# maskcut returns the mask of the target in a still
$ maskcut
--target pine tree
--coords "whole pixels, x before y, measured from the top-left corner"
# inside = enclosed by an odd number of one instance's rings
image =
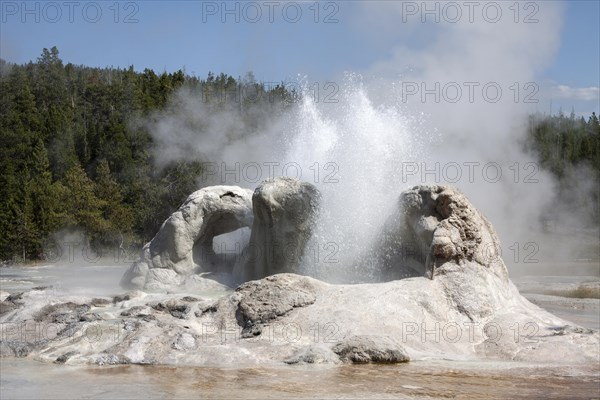
[[[96,168],[95,193],[100,202],[101,206],[102,218],[110,223],[107,229],[103,234],[102,240],[103,244],[107,244],[115,242],[115,238],[130,231],[133,223],[133,214],[130,207],[125,205],[123,195],[121,189],[118,184],[113,178],[111,174],[108,162],[102,159]]]
[[[62,191],[62,201],[65,207],[65,218],[64,223],[65,227],[74,228],[82,228],[88,235],[92,242],[102,239],[102,235],[110,229],[110,223],[103,216],[102,210],[105,206],[106,202],[100,199],[96,196],[96,188],[94,183],[87,175],[81,166],[78,164],[68,170],[63,181],[64,188]]]

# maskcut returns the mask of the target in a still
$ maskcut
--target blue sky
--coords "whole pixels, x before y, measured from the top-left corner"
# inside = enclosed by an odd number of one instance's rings
[[[138,71],[147,68],[170,72],[184,67],[187,73],[205,76],[208,71],[223,72],[237,76],[253,71],[257,79],[268,82],[293,80],[306,75],[311,82],[337,79],[343,71],[357,71],[367,75],[376,73],[373,66],[394,57],[394,52],[399,46],[418,49],[430,46],[443,29],[449,29],[450,9],[445,15],[440,2],[440,22],[436,23],[433,15],[425,16],[427,24],[422,24],[423,10],[413,11],[421,2],[381,2],[377,3],[332,1],[312,2],[277,2],[129,1],[64,2],[2,1],[1,2],[0,56],[9,61],[19,63],[35,60],[43,48],[57,46],[63,61],[94,66],[134,66]],[[535,70],[535,79],[548,89],[544,93],[545,103],[538,105],[546,111],[548,99],[552,97],[554,110],[563,107],[568,113],[573,105],[579,113],[598,112],[598,87],[600,83],[600,1],[565,1],[561,12],[562,26],[555,27],[560,39],[551,57]],[[543,16],[544,2],[537,2],[540,12],[522,2],[518,19],[523,20],[530,12],[535,17]],[[502,2],[503,19],[515,18],[512,2]],[[393,65],[400,73],[411,64],[411,60]]]

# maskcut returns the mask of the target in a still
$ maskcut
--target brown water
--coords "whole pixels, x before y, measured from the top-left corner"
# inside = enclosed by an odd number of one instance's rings
[[[2,359],[0,367],[0,399],[110,399],[133,398],[137,399],[178,398],[250,399],[355,398],[381,399],[388,398],[516,399],[520,398],[559,399],[600,399],[600,366],[595,366],[573,369],[567,366],[546,367],[514,363],[418,362],[401,365],[373,365],[330,367],[285,367],[230,369],[154,366],[81,367],[42,364],[31,360]]]

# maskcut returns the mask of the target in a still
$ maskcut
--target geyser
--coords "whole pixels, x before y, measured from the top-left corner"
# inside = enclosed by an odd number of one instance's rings
[[[414,142],[421,139],[408,128],[409,122],[397,109],[373,106],[359,84],[343,92],[344,102],[323,106],[331,109],[325,115],[309,97],[299,104],[278,141],[276,131],[237,141],[215,129],[208,142],[190,143],[173,136],[180,146],[201,146],[225,163],[249,160],[256,162],[297,162],[311,183],[279,178],[262,183],[254,192],[231,185],[207,187],[194,194],[168,219],[121,281],[127,288],[141,289],[110,298],[64,297],[48,288],[10,296],[1,305],[0,323],[48,323],[58,327],[57,334],[42,341],[32,337],[4,337],[0,346],[1,355],[30,356],[50,362],[111,364],[124,363],[153,363],[233,366],[278,363],[402,362],[427,358],[515,360],[519,361],[589,363],[598,361],[599,333],[581,328],[548,313],[525,300],[509,280],[493,227],[459,190],[444,186],[418,186],[401,193],[405,184],[400,166],[403,161],[423,158]],[[211,251],[216,236],[242,228],[251,229],[249,246],[232,262]],[[311,250],[334,243],[334,262],[312,256]],[[86,331],[92,329],[123,334],[102,336],[90,346]],[[231,288],[216,298],[214,289],[224,289],[223,283]],[[259,258],[249,250],[266,249]]]
[[[169,249],[193,249],[195,240],[203,240],[199,232],[223,232],[217,227],[222,220],[228,230],[250,222],[248,197],[238,188],[206,188],[192,195],[194,206],[188,200],[162,227],[173,226],[157,236],[157,243],[146,246],[142,261],[148,266],[144,288],[162,291],[157,293],[135,291],[111,298],[62,297],[50,288],[40,288],[7,297],[0,305],[0,322],[21,326],[29,324],[53,324],[52,335],[39,340],[34,329],[13,329],[1,339],[0,352],[2,356],[30,356],[50,362],[112,364],[147,363],[235,366],[263,364],[398,362],[436,358],[467,360],[485,359],[579,364],[598,362],[600,339],[598,331],[580,328],[550,314],[524,299],[509,279],[504,263],[495,250],[500,246],[493,227],[457,189],[444,186],[418,186],[402,193],[383,233],[392,239],[387,245],[414,239],[418,249],[417,258],[407,263],[409,256],[387,259],[390,276],[401,275],[411,267],[414,277],[373,284],[336,285],[292,273],[280,273],[244,283],[219,298],[209,297],[210,292],[185,284],[192,276],[198,284],[207,280],[205,276],[186,275],[198,267],[186,251],[174,258]],[[318,194],[312,186],[288,179],[278,179],[263,183],[254,194],[254,228],[260,227],[254,241],[291,238],[296,248],[301,248],[313,222]],[[212,215],[225,204],[240,212],[223,214],[234,218],[192,218]],[[249,273],[269,274],[277,272],[277,265],[266,263]],[[129,270],[124,280],[141,285],[143,280]],[[168,272],[168,284],[160,288],[160,274],[152,277],[157,271]],[[299,268],[297,252],[293,262],[284,264],[289,269]],[[89,330],[94,331],[119,333],[96,335],[90,343]],[[391,246],[387,249],[400,255],[403,249]],[[171,247],[154,247],[165,243],[171,243]]]
[[[318,220],[318,213],[321,195],[314,185],[289,178],[275,178],[264,182],[256,188],[249,205],[249,191],[231,186],[208,187],[193,193],[175,213],[167,219],[155,237],[144,248],[140,259],[131,266],[124,276],[121,283],[124,287],[148,290],[175,290],[178,286],[189,289],[190,281],[197,282],[217,272],[221,280],[231,285],[280,273],[301,273],[319,268],[318,260],[306,251]],[[467,262],[479,264],[503,279],[507,279],[508,273],[499,255],[500,243],[489,221],[482,216],[458,190],[443,186],[419,186],[402,193],[376,240],[364,246],[368,249],[353,262],[354,277],[361,277],[366,281],[387,281],[419,276],[433,278],[447,262],[460,263]],[[234,265],[227,259],[220,258],[213,252],[212,241],[215,236],[247,225],[253,220],[249,243],[235,259]],[[223,279],[229,273],[229,279]],[[361,268],[368,270],[361,273]]]
[[[380,279],[377,271],[368,271],[364,265],[356,277],[352,266],[376,238],[390,213],[395,207],[399,191],[417,183],[403,180],[402,161],[421,159],[431,135],[420,128],[420,117],[410,117],[398,103],[380,105],[371,100],[360,76],[348,74],[339,86],[339,90],[332,100],[316,98],[309,88],[283,111],[262,116],[257,128],[251,127],[236,114],[221,110],[214,111],[197,97],[183,90],[173,95],[170,113],[158,113],[148,127],[160,149],[155,155],[163,163],[184,159],[206,161],[211,169],[218,165],[218,172],[200,177],[199,187],[214,185],[235,185],[254,190],[261,181],[284,175],[312,184],[319,190],[321,208],[307,249],[314,254],[308,263],[301,262],[302,273],[330,281],[375,281]]]

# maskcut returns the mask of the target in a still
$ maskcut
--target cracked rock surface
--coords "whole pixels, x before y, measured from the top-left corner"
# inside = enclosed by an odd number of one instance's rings
[[[242,336],[247,337],[259,335],[262,331],[261,325],[277,318],[283,316],[295,308],[308,306],[314,303],[316,298],[314,285],[308,280],[299,282],[292,276],[284,274],[267,277],[263,280],[247,282],[238,287],[236,291],[241,296],[238,306],[238,314],[243,325]]]

